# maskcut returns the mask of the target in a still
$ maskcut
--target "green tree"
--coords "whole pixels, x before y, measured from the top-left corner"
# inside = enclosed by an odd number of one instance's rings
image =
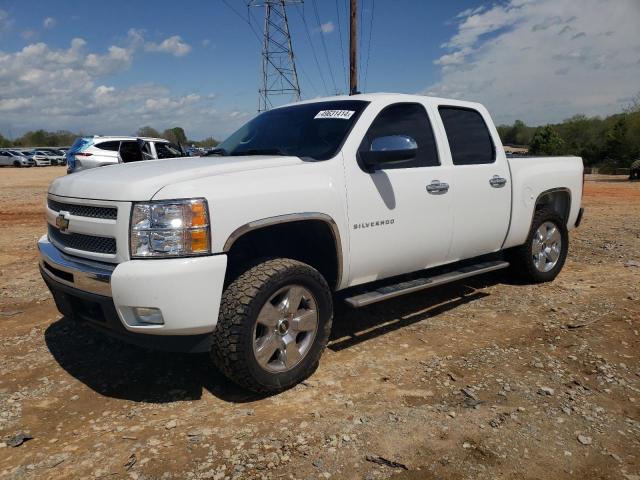
[[[220,142],[213,137],[214,136],[210,136],[200,141],[195,141],[189,140],[188,143],[189,145],[193,144],[198,147],[209,148],[211,148],[217,146]]]
[[[515,145],[528,145],[530,142],[534,132],[535,128],[527,126],[522,120],[516,120],[512,126],[506,125],[502,125],[497,128],[502,141],[504,144]]]
[[[12,142],[1,134],[0,135],[0,148],[4,148],[12,146]]]
[[[162,137],[174,143],[179,143],[183,145],[187,145],[187,137],[183,128],[181,127],[174,127],[165,130],[162,134]]]
[[[147,137],[160,138],[161,134],[155,129],[149,126],[146,126],[139,128],[136,133],[136,136],[141,137]]]
[[[631,165],[633,154],[633,148],[628,138],[628,120],[627,116],[623,116],[618,118],[614,125],[606,134],[605,147],[605,157],[611,159],[615,165],[626,166]]]
[[[557,155],[563,153],[564,142],[558,133],[551,125],[545,126],[537,129],[531,141],[530,148],[530,152],[535,155]]]

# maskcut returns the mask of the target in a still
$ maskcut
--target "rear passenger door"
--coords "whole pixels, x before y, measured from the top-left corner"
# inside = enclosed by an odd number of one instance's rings
[[[496,132],[491,132],[487,125],[493,125],[486,111],[451,105],[440,105],[438,109],[443,128],[447,138],[451,156],[455,186],[453,193],[453,214],[454,220],[450,259],[455,261],[497,251],[501,248],[507,233],[510,218],[511,202],[510,175],[507,162],[503,152],[495,147],[499,139]]]

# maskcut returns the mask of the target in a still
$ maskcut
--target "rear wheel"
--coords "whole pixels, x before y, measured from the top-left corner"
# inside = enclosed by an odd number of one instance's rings
[[[551,209],[544,208],[535,213],[527,240],[524,244],[510,252],[510,257],[513,272],[523,280],[535,283],[551,281],[559,274],[565,262],[568,251],[569,241],[567,227],[561,216]]]
[[[218,323],[213,334],[212,359],[216,366],[231,380],[244,387],[257,392],[279,391],[297,384],[315,371],[330,334],[332,319],[332,301],[330,289],[320,273],[308,265],[291,259],[274,259],[258,264],[241,275],[228,286],[223,295]]]
[[[14,167],[20,168],[21,166],[20,162],[16,160],[13,163]]]

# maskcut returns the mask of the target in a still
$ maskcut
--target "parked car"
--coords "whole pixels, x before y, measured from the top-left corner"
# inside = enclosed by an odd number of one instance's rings
[[[55,166],[64,165],[66,164],[65,153],[55,149],[45,149],[47,150],[40,150],[51,159],[51,164]]]
[[[19,152],[11,150],[0,150],[0,166],[28,167],[34,166],[34,161],[23,155]]]
[[[173,351],[210,352],[214,363],[233,381],[253,391],[279,391],[302,381],[315,370],[331,332],[334,298],[356,308],[507,267],[527,282],[550,282],[560,273],[568,253],[569,233],[582,219],[583,163],[579,157],[507,158],[488,110],[478,103],[410,95],[368,94],[307,101],[266,111],[249,121],[219,146],[214,156],[122,165],[59,178],[50,185],[46,212],[48,233],[39,240],[40,269],[60,311],[68,318],[76,318],[125,341]]]
[[[164,139],[141,137],[114,137],[96,136],[92,137],[79,137],[67,152],[68,174],[91,168],[121,163],[127,163],[145,160],[173,158],[187,156],[180,147]]]
[[[35,165],[39,167],[46,166],[52,166],[52,160],[50,156],[46,152],[39,150],[33,150],[25,152],[25,156],[26,155],[34,161]]]

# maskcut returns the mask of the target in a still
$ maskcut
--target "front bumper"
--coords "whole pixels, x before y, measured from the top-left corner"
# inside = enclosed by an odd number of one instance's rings
[[[223,255],[192,258],[137,260],[128,261],[116,265],[86,260],[64,254],[48,241],[44,235],[38,242],[40,254],[40,270],[54,297],[61,314],[70,315],[68,304],[63,311],[56,295],[85,299],[100,305],[101,315],[115,321],[99,323],[108,330],[121,331],[148,336],[187,336],[209,334],[216,326],[223,288],[227,257]],[[164,323],[160,325],[142,323],[135,314],[135,307],[160,309]],[[90,310],[81,315],[87,320],[91,317]]]

